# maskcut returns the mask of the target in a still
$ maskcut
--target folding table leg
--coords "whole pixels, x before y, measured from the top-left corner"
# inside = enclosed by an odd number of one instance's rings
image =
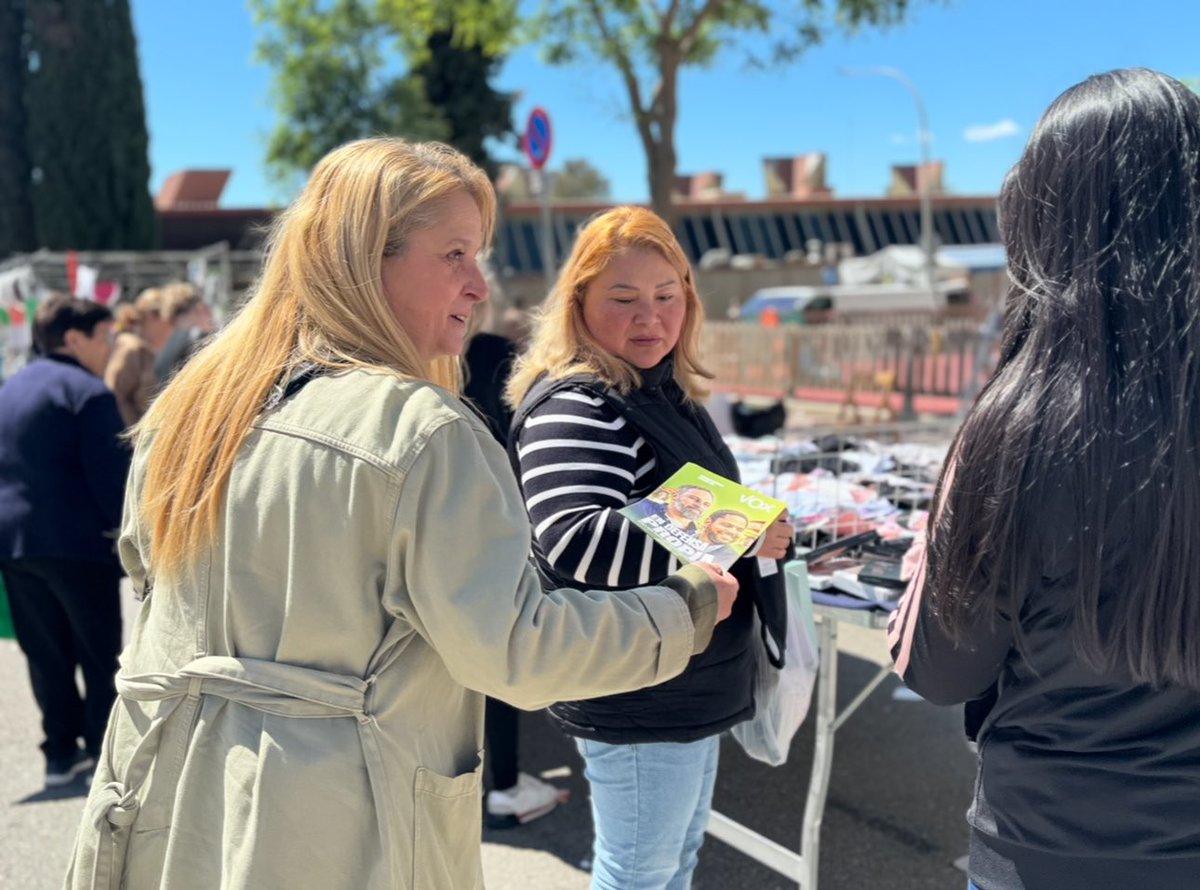
[[[823,618],[818,622],[819,670],[817,681],[817,707],[813,763],[803,819],[801,849],[806,875],[801,882],[801,890],[817,890],[818,882],[820,834],[830,778],[833,753],[836,715],[838,652],[837,647],[838,634],[836,621]]]

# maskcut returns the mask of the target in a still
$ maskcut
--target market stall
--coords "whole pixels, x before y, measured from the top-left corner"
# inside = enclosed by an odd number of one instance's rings
[[[811,706],[815,743],[798,849],[778,843],[714,810],[707,832],[797,883],[802,890],[817,890],[821,831],[832,769],[835,734],[892,672],[886,665],[874,674],[839,713],[837,709],[839,626],[852,624],[878,631],[881,637],[901,592],[901,585],[864,584],[861,572],[880,557],[902,554],[912,536],[924,526],[938,476],[954,430],[953,421],[927,423],[818,428],[755,439],[728,436],[727,441],[737,458],[744,484],[785,501],[796,529],[799,558],[786,572],[791,595],[812,597],[819,657],[816,693]]]

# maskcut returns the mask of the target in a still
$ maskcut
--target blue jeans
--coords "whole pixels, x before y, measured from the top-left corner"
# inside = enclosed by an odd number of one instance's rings
[[[710,815],[719,751],[719,738],[715,736],[695,742],[614,745],[577,738],[577,746],[585,762],[585,776],[589,780],[595,837],[591,890],[689,890]]]

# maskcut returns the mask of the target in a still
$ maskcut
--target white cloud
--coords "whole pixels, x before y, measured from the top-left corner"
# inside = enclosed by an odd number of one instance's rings
[[[902,145],[907,143],[908,137],[902,133],[895,133],[891,135],[890,140],[891,144],[896,145]]]
[[[1009,117],[992,124],[978,124],[967,127],[964,132],[964,139],[969,142],[986,142],[1015,135],[1021,131],[1018,124]]]

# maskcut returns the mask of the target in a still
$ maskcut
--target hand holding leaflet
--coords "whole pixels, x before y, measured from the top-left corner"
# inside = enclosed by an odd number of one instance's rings
[[[719,567],[708,563],[701,562],[697,564],[711,579],[718,589],[718,607],[717,624],[727,619],[730,615],[739,590],[739,583],[736,578]]]
[[[783,530],[786,523],[771,527],[786,509],[784,503],[720,476],[689,462],[645,498],[623,508],[620,512],[685,563],[701,562],[728,568],[747,551],[754,541],[768,529],[774,537],[790,533]]]

